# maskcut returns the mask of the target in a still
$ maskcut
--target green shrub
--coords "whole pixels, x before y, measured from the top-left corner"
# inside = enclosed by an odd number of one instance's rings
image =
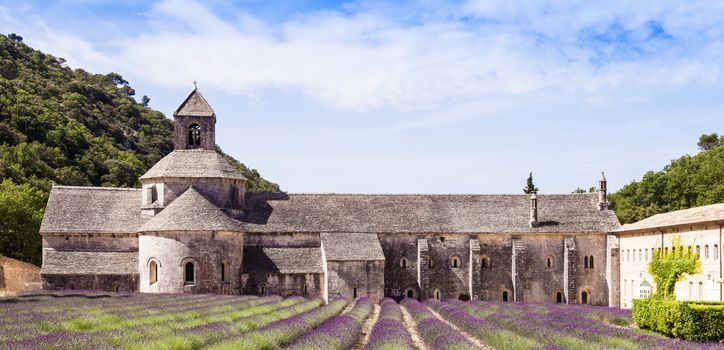
[[[688,302],[652,299],[633,300],[633,319],[641,329],[648,329],[671,336],[696,341],[718,341],[724,339],[724,303],[706,302]]]

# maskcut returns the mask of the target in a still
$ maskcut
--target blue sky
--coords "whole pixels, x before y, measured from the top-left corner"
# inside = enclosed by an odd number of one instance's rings
[[[651,170],[658,170],[683,153],[696,154],[696,142],[701,133],[724,132],[724,3],[711,1],[638,1],[634,2],[542,1],[369,2],[297,1],[96,1],[92,0],[15,2],[0,0],[0,33],[19,33],[30,46],[67,59],[69,65],[97,73],[118,72],[137,90],[137,96],[149,95],[152,107],[170,115],[193,86],[194,79],[218,114],[217,141],[224,150],[291,192],[520,193],[530,170],[543,193],[558,193],[595,185],[603,169],[613,191]]]

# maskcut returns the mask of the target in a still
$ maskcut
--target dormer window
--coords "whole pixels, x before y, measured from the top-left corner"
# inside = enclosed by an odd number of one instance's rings
[[[188,131],[188,145],[191,146],[200,146],[201,144],[201,128],[198,124],[194,123],[189,126]]]

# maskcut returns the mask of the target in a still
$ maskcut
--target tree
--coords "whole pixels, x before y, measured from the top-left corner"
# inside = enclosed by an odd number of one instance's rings
[[[19,43],[23,41],[23,37],[18,35],[14,33],[12,33],[8,35],[8,39],[9,39],[12,41]]]
[[[30,262],[39,266],[42,262],[41,253],[42,244],[39,230],[47,197],[46,193],[27,184],[17,185],[9,179],[5,179],[0,184],[0,233],[0,254],[16,259]]]
[[[595,193],[598,189],[595,187],[589,187],[588,191],[585,190],[585,189],[578,187],[577,189],[572,192],[573,193]]]
[[[724,144],[724,134],[721,139],[717,133],[713,133],[711,134],[703,134],[701,135],[697,144],[700,150],[707,151],[718,147]]]
[[[142,98],[141,104],[145,107],[149,107],[148,106],[150,102],[150,98],[148,96],[144,95]]]
[[[529,175],[529,177],[527,179],[526,186],[524,189],[524,193],[526,194],[530,194],[537,193],[539,189],[534,185],[533,180],[532,171]]]
[[[701,268],[701,262],[698,254],[692,251],[691,246],[686,247],[681,244],[681,239],[679,235],[674,235],[672,239],[671,251],[664,249],[659,249],[653,252],[652,260],[649,264],[648,269],[653,278],[657,288],[653,296],[654,298],[663,299],[675,299],[675,284],[680,281],[688,274],[695,274],[699,272]]]

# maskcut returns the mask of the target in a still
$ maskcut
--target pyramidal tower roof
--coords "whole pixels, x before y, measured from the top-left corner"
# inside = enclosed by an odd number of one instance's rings
[[[215,117],[215,113],[211,107],[196,87],[194,89],[179,107],[173,114],[175,116],[184,116],[207,117]]]
[[[220,209],[209,201],[192,187],[190,187],[163,210],[139,228],[137,232],[162,231],[240,231],[240,223],[227,215]]]

